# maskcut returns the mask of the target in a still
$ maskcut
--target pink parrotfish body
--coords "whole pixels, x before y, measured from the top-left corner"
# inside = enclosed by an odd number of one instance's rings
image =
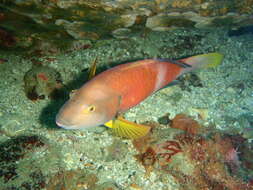
[[[57,125],[66,129],[84,129],[89,127],[93,127],[101,125],[114,118],[119,113],[124,112],[138,104],[153,93],[164,87],[184,73],[206,65],[215,66],[222,62],[223,56],[217,52],[195,56],[175,61],[171,61],[164,59],[149,59],[118,65],[99,74],[83,85],[80,89],[76,90],[67,102],[62,107],[56,117],[56,121]]]

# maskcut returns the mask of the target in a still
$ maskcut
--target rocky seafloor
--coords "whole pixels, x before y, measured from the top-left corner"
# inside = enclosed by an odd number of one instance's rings
[[[53,54],[40,55],[35,53],[27,55],[19,52],[1,51],[0,56],[0,167],[0,190],[42,189],[53,190],[62,189],[66,190],[97,189],[152,190],[189,189],[252,189],[253,173],[252,157],[253,121],[253,37],[251,33],[229,37],[227,29],[217,28],[204,30],[188,29],[176,29],[171,31],[161,32],[156,31],[136,34],[122,39],[106,39],[97,41],[83,49]],[[119,138],[111,134],[109,130],[101,127],[94,131],[76,131],[60,129],[56,126],[54,119],[57,112],[66,99],[71,90],[80,87],[87,77],[87,69],[97,56],[99,73],[106,68],[133,60],[153,57],[175,59],[208,52],[219,52],[224,54],[224,62],[217,67],[199,70],[180,78],[175,85],[162,89],[141,103],[124,114],[126,119],[140,123],[148,123],[154,127],[152,134],[148,137],[139,141],[133,141]],[[187,130],[174,119],[181,114],[182,119],[187,121]]]

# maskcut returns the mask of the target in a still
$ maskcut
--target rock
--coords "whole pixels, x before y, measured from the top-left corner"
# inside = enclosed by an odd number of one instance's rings
[[[131,32],[131,30],[127,28],[121,28],[114,30],[112,33],[112,35],[116,38],[120,39],[127,38],[130,36]]]
[[[175,14],[161,14],[151,17],[148,18],[146,23],[146,27],[156,31],[164,31],[169,30],[176,27],[191,27],[195,25],[195,22],[188,19],[178,13],[173,13]]]
[[[15,136],[22,133],[25,129],[22,125],[21,121],[20,123],[20,118],[23,116],[18,114],[4,113],[0,113],[3,115],[0,115],[0,133],[2,133],[6,135],[7,136]]]
[[[124,26],[125,27],[129,27],[135,24],[136,19],[137,15],[138,14],[128,14],[124,15],[121,15],[121,19],[123,20],[121,20]]]
[[[38,45],[38,41],[46,41],[53,46],[52,42],[59,43],[59,39],[63,41],[71,41],[70,37],[77,39],[97,40],[101,38],[108,37],[112,32],[116,33],[123,28],[133,27],[136,25],[141,26],[137,28],[140,32],[145,27],[149,28],[156,31],[166,31],[178,27],[193,27],[200,28],[226,26],[233,27],[238,27],[252,24],[253,5],[253,1],[246,0],[238,1],[221,1],[199,0],[190,1],[184,0],[175,0],[171,1],[165,0],[142,0],[138,1],[130,0],[119,0],[115,1],[109,0],[98,0],[94,1],[82,0],[75,0],[69,1],[65,0],[49,1],[49,3],[44,3],[44,1],[33,1],[25,0],[21,1],[15,1],[9,2],[5,1],[1,5],[3,12],[0,16],[1,23],[6,32],[8,28],[8,34],[15,34],[15,39],[9,35],[9,40],[6,41],[5,34],[0,34],[0,38],[5,39],[2,43],[7,46],[14,49],[16,45],[25,48],[37,48],[32,45]],[[21,39],[30,39],[30,43],[19,43]],[[15,25],[23,30],[15,30]],[[146,19],[139,19],[144,17]]]
[[[61,97],[59,89],[62,88],[61,76],[60,75],[57,71],[52,68],[40,65],[35,65],[28,71],[27,72],[24,77],[24,87],[26,95],[29,99],[35,101],[33,100],[43,99],[47,97],[54,98]]]

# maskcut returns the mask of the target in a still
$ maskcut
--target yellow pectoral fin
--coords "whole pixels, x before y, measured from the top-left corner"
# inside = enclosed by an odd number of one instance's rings
[[[147,135],[151,128],[150,126],[143,125],[134,123],[134,122],[129,121],[122,118],[117,118],[114,120],[112,120],[104,124],[106,126],[110,128],[112,128],[113,132],[118,136],[127,138],[132,139],[136,139],[144,136]]]
[[[111,121],[106,122],[104,125],[109,128],[113,128],[113,120],[109,120]]]

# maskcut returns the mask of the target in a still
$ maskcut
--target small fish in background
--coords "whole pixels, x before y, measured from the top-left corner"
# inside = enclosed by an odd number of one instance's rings
[[[152,94],[164,87],[183,74],[199,68],[208,67],[214,67],[220,64],[223,59],[223,55],[219,53],[208,53],[174,61],[166,59],[147,59],[116,66],[99,74],[86,83],[79,89],[74,91],[69,99],[62,107],[56,117],[56,124],[61,127],[67,129],[84,129],[105,124],[107,127],[111,127],[120,136],[135,139],[146,135],[150,131],[151,127],[133,123],[117,116],[135,106]]]
[[[246,34],[253,34],[253,25],[248,25],[250,26],[246,26],[240,27],[236,29],[232,29],[228,31],[228,36],[230,37],[234,36],[238,36]]]

